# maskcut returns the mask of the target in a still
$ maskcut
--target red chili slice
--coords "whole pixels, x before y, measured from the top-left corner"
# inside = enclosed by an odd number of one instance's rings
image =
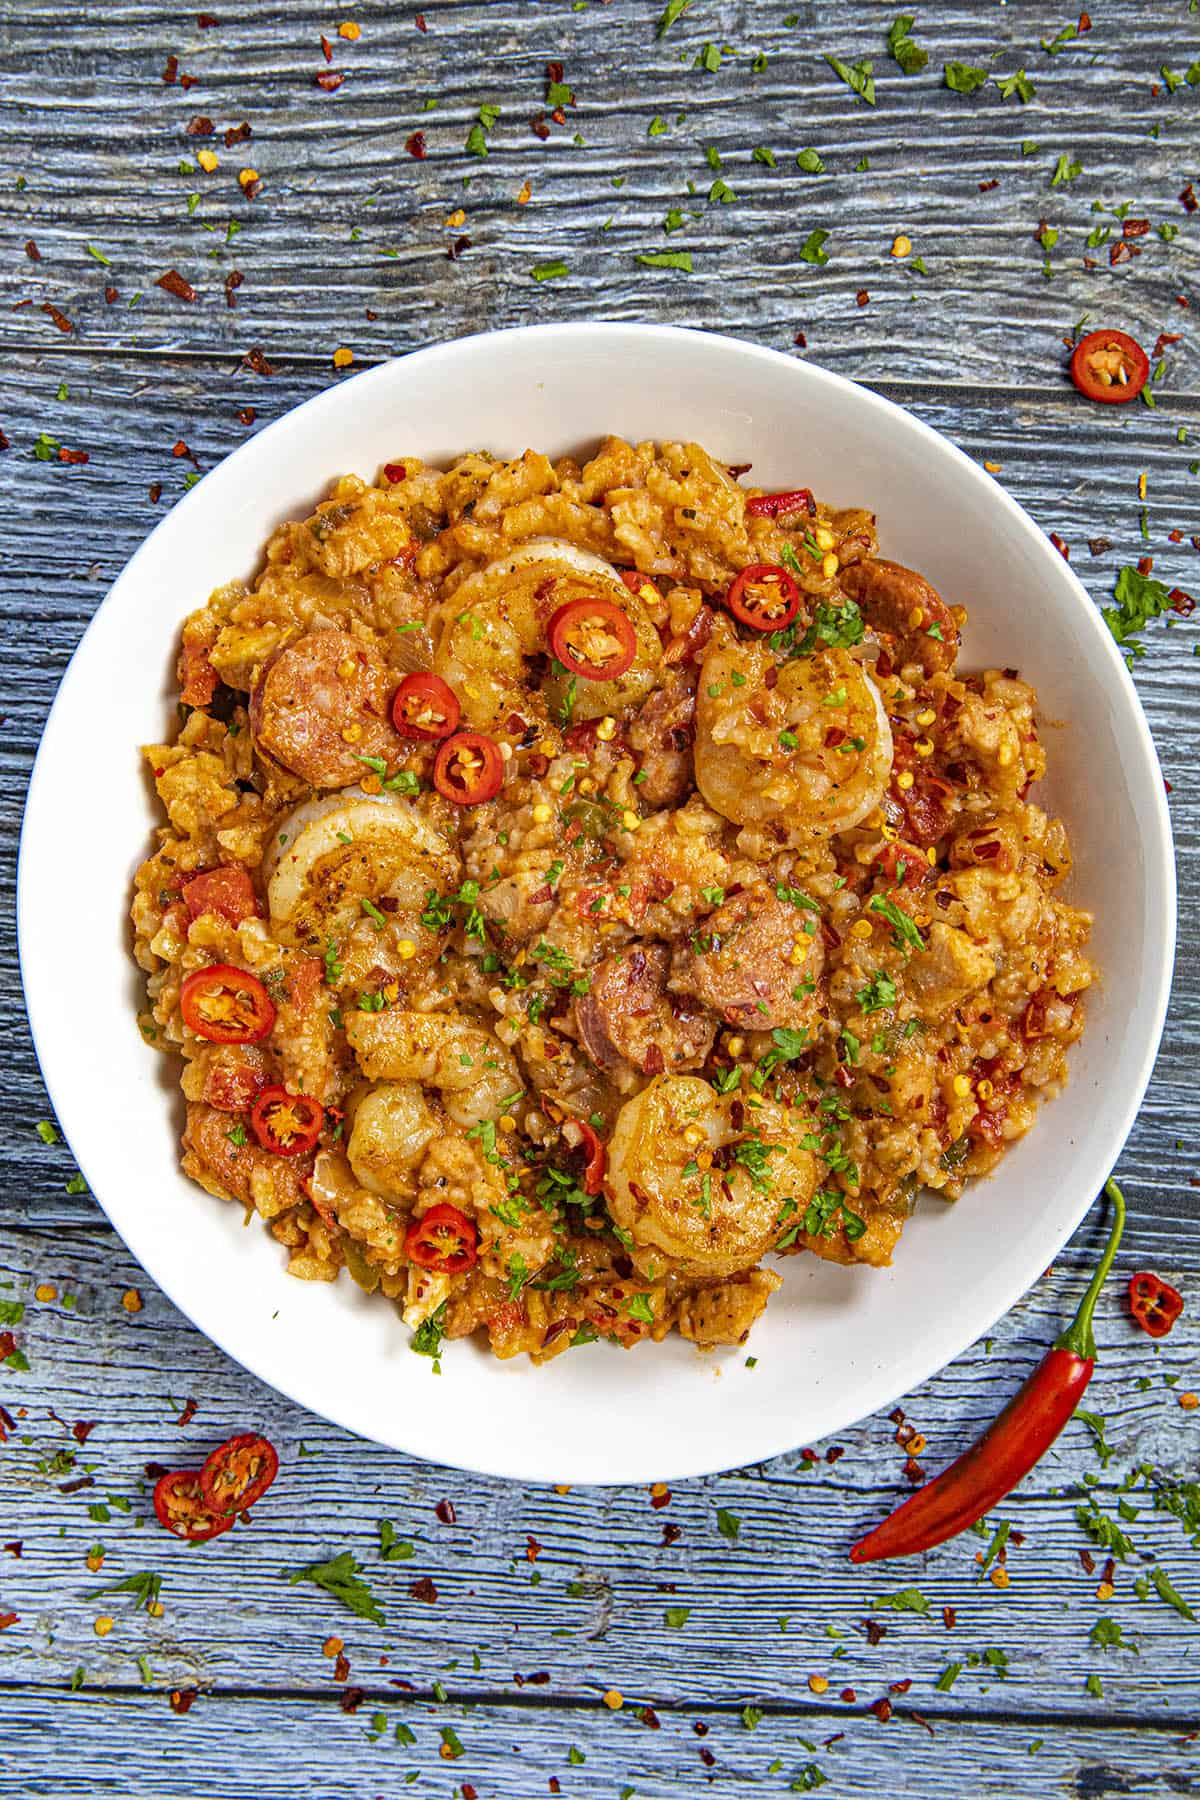
[[[752,516],[777,517],[802,511],[811,516],[815,515],[816,508],[811,490],[803,489],[758,495],[747,500],[746,511]]]
[[[1129,1304],[1134,1319],[1148,1335],[1157,1339],[1167,1336],[1184,1309],[1183,1298],[1177,1290],[1151,1271],[1140,1271],[1131,1277],[1128,1287]]]
[[[476,1261],[477,1228],[456,1206],[443,1202],[435,1205],[409,1226],[405,1240],[405,1251],[410,1261],[423,1268],[446,1274],[457,1274],[473,1266]]]
[[[730,586],[726,595],[725,604],[736,619],[758,631],[775,631],[785,628],[797,615],[801,602],[800,590],[787,570],[778,565],[758,564],[743,569]]]
[[[206,1542],[228,1531],[234,1523],[233,1519],[210,1506],[203,1494],[200,1471],[183,1470],[168,1473],[159,1478],[153,1491],[153,1503],[155,1514],[162,1526],[175,1537],[192,1542]]]
[[[258,908],[254,887],[248,872],[239,865],[226,864],[200,872],[182,883],[182,897],[192,921],[206,912],[216,913],[235,926],[247,918],[255,916]]]
[[[445,798],[458,805],[474,805],[493,799],[503,784],[504,764],[498,744],[488,735],[477,732],[460,732],[443,743],[436,756],[433,777],[435,787]]]
[[[1146,353],[1134,338],[1123,332],[1111,330],[1096,330],[1085,335],[1075,347],[1070,363],[1070,374],[1077,389],[1089,399],[1106,404],[1122,404],[1130,402],[1140,394],[1149,376],[1150,364]]]
[[[262,1148],[276,1155],[295,1156],[305,1154],[316,1146],[324,1123],[324,1108],[310,1096],[293,1094],[283,1085],[273,1085],[264,1089],[257,1098],[251,1112],[251,1123],[255,1136]]]
[[[251,1043],[268,1037],[275,1022],[276,1010],[263,984],[256,976],[234,966],[218,964],[191,972],[182,982],[180,1004],[183,1021],[199,1036],[216,1043]]]
[[[558,609],[549,620],[548,637],[553,656],[573,675],[590,680],[614,680],[624,674],[633,663],[637,648],[636,632],[627,615],[613,602],[591,597],[570,602]]]
[[[593,1127],[585,1121],[571,1118],[563,1121],[562,1132],[570,1148],[581,1151],[585,1160],[583,1186],[585,1194],[596,1195],[601,1191],[607,1160],[606,1147]]]
[[[257,1434],[243,1434],[234,1437],[209,1454],[200,1472],[200,1486],[204,1504],[217,1516],[233,1516],[252,1507],[272,1484],[278,1471],[279,1461],[277,1452],[268,1440]]]
[[[462,712],[457,696],[446,682],[434,674],[422,672],[407,675],[399,684],[392,702],[392,720],[397,733],[404,738],[422,741],[436,741],[450,736],[457,728]]]

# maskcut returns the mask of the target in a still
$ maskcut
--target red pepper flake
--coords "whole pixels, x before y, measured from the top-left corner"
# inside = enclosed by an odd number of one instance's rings
[[[532,1534],[526,1534],[526,1558],[531,1564],[535,1563],[544,1548]]]
[[[942,1610],[942,1616],[944,1628],[948,1630],[954,1629],[956,1622],[956,1608],[949,1606],[945,1606]]]
[[[1160,358],[1167,347],[1181,341],[1182,334],[1172,334],[1163,332],[1159,334],[1152,351],[1151,362],[1156,361]]]
[[[414,22],[417,29],[424,33],[427,31],[427,23],[424,14],[419,12],[415,16]]]
[[[805,332],[801,330],[794,334],[793,342],[796,347],[803,349],[807,348],[807,338]]]
[[[424,160],[427,155],[427,145],[425,133],[420,130],[416,130],[406,140],[405,147],[410,156],[417,160]]]
[[[1070,561],[1070,550],[1069,546],[1058,533],[1052,531],[1049,535],[1050,541],[1065,561]]]
[[[670,1505],[672,1497],[669,1487],[663,1483],[656,1483],[651,1491],[650,1504],[652,1509],[659,1510]]]
[[[1168,603],[1174,611],[1182,616],[1190,616],[1196,609],[1196,600],[1189,594],[1180,588],[1176,587],[1168,591]]]
[[[1139,238],[1148,234],[1150,229],[1150,221],[1146,218],[1125,218],[1122,222],[1122,233],[1124,238],[1129,239]]]
[[[162,490],[162,484],[156,481],[150,485],[148,492],[150,503],[156,505],[161,498]],[[163,1473],[170,1472],[164,1469]]]
[[[435,1514],[439,1521],[447,1525],[454,1525],[457,1521],[456,1511],[452,1501],[444,1498],[435,1505]]]
[[[171,1709],[174,1713],[181,1716],[188,1714],[198,1695],[198,1690],[194,1689],[186,1690],[175,1689],[170,1694],[169,1701]]]
[[[868,1643],[873,1647],[877,1646],[886,1634],[886,1628],[870,1617],[862,1621]]]
[[[118,298],[118,289],[114,286],[107,286],[104,290],[104,296],[106,303],[110,305],[114,304]]]
[[[911,1456],[906,1459],[903,1470],[904,1477],[914,1486],[919,1485],[925,1480],[925,1473],[921,1465]]]
[[[225,298],[227,307],[232,309],[236,307],[235,291],[244,284],[244,275],[240,270],[234,269],[229,272],[225,279],[224,286]]]
[[[999,186],[999,181],[996,177],[988,180],[978,183],[978,188],[979,192],[984,193],[994,190]]]
[[[397,484],[405,480],[407,473],[405,465],[398,463],[389,463],[384,465],[384,474],[389,483]]]
[[[908,1692],[912,1685],[912,1680],[907,1678],[889,1685],[889,1692],[893,1694],[903,1694]]]
[[[249,427],[253,425],[256,419],[256,408],[249,406],[240,410],[237,416],[239,422],[245,427]]]
[[[15,1612],[4,1612],[0,1614],[0,1630],[6,1629],[19,1621],[20,1615]]]
[[[472,1783],[464,1782],[461,1787],[462,1800],[478,1800],[477,1790]]]
[[[869,302],[869,290],[863,289],[857,291],[856,298],[856,304],[861,308],[865,307]]]
[[[332,46],[328,38],[321,34],[320,41],[322,51],[326,64],[332,63]]]
[[[196,85],[198,78],[189,74],[182,74],[178,80],[182,90],[187,91]]]
[[[155,1461],[149,1461],[144,1466],[144,1472],[147,1478],[153,1481],[157,1481],[170,1472],[167,1466]]]
[[[529,122],[531,131],[539,140],[544,141],[548,140],[551,134],[550,127],[546,124],[544,114],[540,113],[531,118]]]
[[[1173,528],[1167,535],[1170,542],[1177,544],[1183,542],[1183,532],[1177,528]]]
[[[69,1495],[96,1486],[94,1476],[87,1475],[59,1485],[59,1491],[65,1495]]]
[[[1200,209],[1200,202],[1197,198],[1192,182],[1188,182],[1178,195],[1179,201],[1190,215]]]
[[[664,1522],[661,1542],[663,1547],[670,1547],[678,1541],[682,1534],[680,1526],[672,1522]]]
[[[447,256],[452,262],[458,260],[464,252],[472,247],[472,240],[466,235],[455,240],[447,249]]]
[[[197,15],[197,27],[203,30],[217,27],[219,24],[219,20],[214,14],[203,12]]]
[[[550,1777],[548,1784],[549,1792],[553,1795],[561,1795],[561,1783],[557,1777]]]
[[[259,375],[266,377],[272,376],[275,372],[274,366],[269,363],[260,347],[253,347],[243,358],[244,365]]]
[[[358,1708],[366,1697],[365,1690],[360,1687],[347,1687],[339,1697],[339,1707],[344,1713],[353,1714]]]
[[[890,1700],[885,1697],[881,1697],[870,1705],[868,1709],[877,1719],[881,1723],[886,1723],[891,1719],[893,1710]]]
[[[317,73],[314,79],[315,85],[327,92],[335,92],[343,83],[345,78],[344,73],[331,71],[323,71]]]
[[[1112,541],[1103,537],[1097,537],[1089,540],[1089,550],[1092,557],[1097,557],[1112,549]]]
[[[1082,35],[1092,28],[1092,21],[1088,11],[1082,11],[1080,15],[1077,30],[1078,34]]]
[[[0,1332],[0,1361],[5,1360],[14,1353],[17,1348],[17,1340],[11,1331]]]
[[[343,1649],[337,1655],[334,1670],[334,1680],[340,1683],[346,1682],[350,1672],[350,1662]]]
[[[224,136],[224,143],[226,148],[231,148],[244,141],[249,140],[252,136],[252,129],[248,122],[244,121],[237,126],[226,129]]]
[[[6,450],[11,447],[10,441],[5,433],[0,428],[0,451]],[[0,1442],[4,1441],[3,1436],[0,1434]]]
[[[42,260],[40,251],[34,240],[30,239],[25,243],[25,251],[30,260],[36,262]]]
[[[438,1590],[430,1577],[422,1577],[410,1583],[409,1592],[415,1598],[430,1604],[436,1603],[438,1598]]]
[[[10,1554],[19,1560],[21,1558],[23,1549],[23,1540],[15,1540],[4,1543],[1,1547],[5,1553]]]
[[[888,1414],[889,1421],[899,1426],[904,1424],[906,1416],[902,1408],[897,1407]]]
[[[908,1716],[911,1720],[926,1729],[931,1737],[936,1736],[933,1725],[921,1714],[915,1710],[911,1710]]]
[[[74,328],[71,322],[58,307],[47,301],[42,303],[41,310],[50,317],[59,330],[65,333],[71,333]]]
[[[1114,266],[1131,260],[1142,253],[1139,246],[1124,239],[1120,239],[1111,246],[1109,256],[1110,265]]]
[[[168,56],[162,77],[163,82],[167,84],[174,84],[177,78],[179,66],[177,57],[173,54]]]
[[[73,451],[61,446],[58,452],[59,463],[74,465],[86,464],[89,460],[89,454],[84,451]]]
[[[172,455],[176,458],[181,458],[190,457],[191,454],[186,443],[182,440],[177,440],[172,449]]]
[[[716,1762],[715,1754],[706,1746],[702,1746],[698,1752],[699,1758],[706,1767],[713,1767]]]
[[[1150,556],[1144,556],[1139,559],[1137,566],[1138,573],[1143,576],[1148,576],[1152,571],[1154,564],[1154,559]]]
[[[74,1438],[81,1445],[85,1444],[91,1433],[95,1428],[98,1421],[94,1420],[77,1420],[71,1427]]]
[[[188,1397],[180,1415],[175,1422],[178,1427],[184,1427],[190,1423],[198,1408],[198,1403],[194,1397]]]
[[[661,1722],[657,1714],[651,1706],[645,1706],[638,1711],[636,1715],[642,1723],[652,1730],[657,1730],[661,1728]]]
[[[178,299],[193,303],[197,297],[197,293],[193,286],[173,267],[157,279],[156,285]]]
[[[208,136],[213,134],[214,128],[212,119],[203,115],[197,115],[189,122],[185,129],[187,136]]]

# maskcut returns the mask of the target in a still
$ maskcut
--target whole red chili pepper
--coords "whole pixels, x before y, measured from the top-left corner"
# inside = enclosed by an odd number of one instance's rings
[[[1001,1501],[1039,1461],[1070,1420],[1091,1378],[1097,1353],[1092,1320],[1096,1302],[1116,1254],[1125,1221],[1125,1202],[1116,1182],[1108,1180],[1105,1190],[1116,1212],[1108,1243],[1071,1323],[982,1438],[937,1477],[919,1489],[891,1515],[850,1549],[851,1561],[862,1563],[915,1554],[929,1549],[969,1528]]]

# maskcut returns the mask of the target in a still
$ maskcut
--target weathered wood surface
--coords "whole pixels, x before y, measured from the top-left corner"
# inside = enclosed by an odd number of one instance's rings
[[[1089,1396],[1116,1454],[1104,1468],[1080,1425],[993,1520],[1012,1523],[1005,1588],[978,1574],[975,1537],[891,1573],[853,1571],[843,1550],[903,1486],[893,1425],[878,1418],[845,1435],[834,1463],[794,1456],[677,1489],[660,1510],[647,1491],[529,1490],[431,1467],[354,1441],[257,1385],[191,1329],[138,1271],[87,1195],[68,1195],[70,1155],[36,1137],[47,1107],[23,1022],[11,921],[15,836],[31,756],[59,674],[106,587],[194,466],[207,469],[245,437],[244,406],[263,424],[328,384],[335,345],[364,362],[465,330],[544,319],[647,317],[720,328],[785,348],[802,329],[815,359],[882,388],[960,443],[1072,548],[1072,562],[1101,603],[1119,566],[1152,553],[1157,576],[1195,591],[1200,395],[1192,320],[1199,227],[1177,197],[1197,172],[1199,85],[1166,86],[1200,57],[1200,20],[1187,5],[1105,0],[1090,32],[1052,58],[1038,48],[1068,17],[1033,5],[927,5],[913,27],[930,67],[906,80],[883,47],[893,8],[820,4],[700,1],[658,42],[658,0],[428,6],[357,13],[360,41],[337,38],[338,14],[253,0],[209,30],[151,0],[63,12],[40,2],[8,6],[0,30],[3,395],[0,732],[0,1025],[7,1050],[0,1150],[0,1301],[20,1302],[25,1372],[0,1368],[0,1401],[19,1416],[0,1463],[0,1611],[20,1614],[0,1635],[0,1795],[329,1796],[460,1792],[525,1800],[557,1779],[568,1796],[785,1793],[815,1764],[836,1795],[1200,1793],[1200,1628],[1133,1584],[1157,1565],[1200,1613],[1200,1573],[1185,1531],[1134,1489],[1133,1553],[1102,1600],[1075,1513],[1089,1483],[1108,1516],[1137,1464],[1193,1479],[1200,1464],[1200,1416],[1177,1403],[1200,1379],[1196,1320],[1200,830],[1193,772],[1200,741],[1193,620],[1151,627],[1137,680],[1172,789],[1182,897],[1179,970],[1163,1056],[1120,1170],[1133,1208],[1125,1266],[1154,1265],[1183,1283],[1191,1313],[1161,1349],[1132,1333],[1113,1287],[1098,1321],[1103,1360]],[[966,1444],[1031,1365],[1071,1303],[1097,1235],[1090,1224],[997,1332],[905,1402],[934,1467]],[[249,1529],[190,1553],[144,1518],[147,1461],[177,1462],[247,1423],[271,1432],[287,1471]],[[1085,311],[1153,339],[1180,330],[1154,408],[1089,412],[1064,384],[1061,337]],[[350,1549],[387,1613],[377,1628],[282,1570]],[[1030,103],[940,86],[949,57],[1036,82]],[[544,145],[528,130],[555,58],[578,101]],[[163,1576],[160,1619],[96,1588],[145,1568]],[[822,53],[874,59],[878,105],[868,109],[830,72]],[[1109,266],[1123,201],[1153,224],[1139,258]],[[502,107],[483,160],[463,148],[481,102]],[[690,249],[693,276],[637,266],[638,251]],[[992,1647],[1006,1652],[1006,1675],[986,1663],[939,1690],[942,1670]],[[346,80],[335,94],[316,88],[322,31]],[[909,1584],[929,1601],[927,1619],[876,1604]],[[381,1518],[415,1548],[407,1561],[379,1560]],[[831,230],[824,268],[795,259],[814,227]],[[153,285],[172,266],[200,290],[190,305]],[[1115,1618],[1135,1652],[1089,1641],[1099,1618]],[[711,143],[736,202],[709,201]],[[352,1669],[340,1683],[321,1643],[344,1636]],[[691,66],[706,41],[735,50],[715,73]],[[910,1679],[885,1726],[864,1709]],[[189,91],[160,79],[169,53],[198,81]],[[1048,185],[1060,151],[1084,165],[1075,181]],[[166,1705],[174,1687],[203,1690],[187,1719]],[[888,253],[903,229],[930,273]],[[561,256],[570,273],[539,285],[529,270]],[[1035,228],[1059,229],[1045,280]],[[793,156],[811,145],[830,172],[806,176]],[[276,366],[267,379],[240,364],[254,345]],[[254,138],[227,150],[223,130],[245,118]],[[443,1726],[462,1737],[462,1759],[438,1754]],[[54,461],[57,444],[90,454],[85,467]],[[263,176],[253,201],[236,184],[244,166]],[[718,1507],[741,1521],[736,1543],[720,1535]],[[415,128],[427,132],[427,161],[403,149]],[[337,1704],[348,1686],[366,1691],[352,1717]],[[185,135],[195,116],[214,119],[212,139]],[[233,268],[245,275],[231,310],[222,289]],[[665,236],[665,213],[701,214]],[[437,1603],[409,1592],[426,1575]]]

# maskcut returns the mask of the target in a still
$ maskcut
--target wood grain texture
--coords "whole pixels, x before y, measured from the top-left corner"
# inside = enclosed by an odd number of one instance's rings
[[[217,1689],[325,1690],[331,1675],[319,1647],[334,1632],[353,1646],[355,1684],[387,1687],[374,1668],[381,1653],[425,1696],[439,1679],[455,1694],[504,1692],[541,1670],[534,1697],[595,1703],[608,1687],[656,1704],[810,1706],[810,1673],[872,1701],[895,1680],[913,1680],[909,1704],[945,1716],[1068,1718],[1087,1710],[1086,1675],[1102,1673],[1106,1715],[1200,1725],[1200,1627],[1189,1626],[1154,1593],[1140,1600],[1133,1585],[1157,1557],[1187,1601],[1200,1611],[1200,1578],[1182,1526],[1131,1488],[1133,1554],[1114,1571],[1112,1596],[1097,1600],[1103,1554],[1089,1573],[1079,1562],[1090,1541],[1073,1516],[1089,1489],[1113,1518],[1129,1471],[1141,1462],[1181,1479],[1200,1463],[1200,1414],[1183,1412],[1177,1397],[1197,1376],[1193,1342],[1172,1340],[1144,1355],[1112,1289],[1097,1324],[1102,1358],[1088,1404],[1105,1417],[1113,1458],[1101,1471],[1086,1428],[1077,1424],[990,1524],[1006,1519],[1025,1540],[1007,1551],[1008,1586],[997,1589],[975,1566],[988,1540],[971,1536],[895,1568],[853,1568],[847,1546],[905,1488],[894,1424],[882,1418],[859,1425],[811,1466],[800,1452],[720,1477],[680,1484],[661,1508],[647,1489],[531,1489],[430,1466],[359,1443],[256,1384],[185,1324],[109,1233],[43,1234],[13,1234],[1,1277],[28,1308],[18,1334],[31,1369],[2,1377],[4,1405],[28,1407],[7,1453],[2,1535],[26,1538],[20,1558],[0,1561],[0,1601],[22,1618],[0,1637],[0,1679],[62,1684],[81,1665],[89,1687],[129,1683],[146,1653],[162,1681]],[[1021,1302],[991,1344],[980,1343],[906,1403],[931,1469],[967,1445],[1039,1357],[1079,1282],[1061,1266]],[[248,1528],[199,1551],[170,1541],[148,1518],[146,1463],[191,1466],[234,1426],[266,1430],[282,1451],[284,1473]],[[388,1620],[382,1629],[356,1619],[312,1585],[287,1586],[284,1573],[349,1548],[357,1558]],[[163,1575],[164,1618],[150,1621],[126,1594],[94,1598],[101,1585],[149,1567]],[[995,1645],[1008,1654],[1008,1676],[968,1669],[946,1694],[933,1687],[946,1664]],[[1088,1635],[1099,1616],[1115,1617],[1138,1652],[1095,1649]],[[386,1517],[414,1551],[402,1561],[381,1561],[378,1522]],[[916,1583],[930,1617],[898,1613],[876,1601]],[[98,1613],[114,1615],[117,1629],[100,1641],[92,1628]],[[84,1557],[97,1542],[106,1547],[103,1570],[89,1573]],[[740,1521],[733,1542],[719,1530],[719,1507]],[[887,1628],[876,1648],[862,1634],[868,1616]],[[127,1287],[140,1291],[144,1306],[133,1316],[121,1304]],[[78,1419],[98,1421],[80,1449],[71,1430]],[[433,1579],[436,1604],[413,1595],[413,1581]],[[1132,1384],[1126,1363],[1133,1352],[1150,1385]],[[682,1628],[668,1625],[670,1607],[691,1609]],[[177,1425],[188,1395],[199,1402],[189,1424]],[[93,1485],[65,1494],[62,1487],[90,1474]],[[52,1302],[33,1298],[40,1283],[57,1290]],[[448,1499],[454,1523],[434,1510]]]
[[[209,32],[160,4],[114,4],[65,16],[42,0],[8,8],[0,160],[28,182],[11,206],[17,231],[37,242],[43,261],[6,260],[0,292],[36,305],[6,320],[9,341],[55,343],[59,331],[36,307],[47,298],[65,311],[86,346],[331,352],[338,343],[373,356],[468,331],[547,318],[660,318],[743,331],[782,347],[803,327],[819,359],[868,380],[909,376],[1061,388],[1061,335],[1083,312],[1114,313],[1147,340],[1181,329],[1177,294],[1194,294],[1200,228],[1176,197],[1194,172],[1200,88],[1166,92],[1160,65],[1186,70],[1199,49],[1186,2],[1148,9],[1140,0],[1108,0],[1088,34],[1052,58],[1037,45],[1058,26],[1042,7],[926,6],[916,35],[931,55],[925,72],[906,79],[885,52],[886,8],[697,1],[662,40],[654,38],[655,0],[590,5],[430,4],[423,35],[409,7],[370,7],[357,44],[333,39],[337,93],[314,86],[331,17],[318,5],[253,4]],[[1088,251],[1086,235],[1106,218],[1091,207],[1127,203],[1154,223],[1180,227],[1174,243],[1143,237],[1140,258],[1112,269],[1109,243]],[[948,58],[1007,75],[1025,66],[1037,90],[1027,106],[989,86],[968,96],[941,85]],[[559,59],[578,102],[542,144],[528,125],[544,108],[545,62]],[[875,60],[876,106],[859,101],[825,64],[824,53]],[[639,267],[639,252],[690,248],[693,276]],[[483,158],[464,149],[481,102],[501,108]],[[1196,351],[1189,341],[1174,356],[1167,385],[1196,387]],[[195,304],[175,300],[153,284],[174,266],[199,290]],[[827,268],[797,261],[813,228],[831,231]],[[889,255],[898,231],[908,231],[929,275]],[[1060,232],[1047,281],[1035,233],[1043,220]],[[736,202],[710,202],[712,145]],[[188,92],[161,79],[170,52],[198,82]],[[731,50],[715,73],[693,66],[707,42]],[[529,271],[561,257],[569,276],[541,287]],[[224,305],[223,278],[235,266],[245,277],[234,311]],[[1049,185],[1062,152],[1083,166],[1073,182]],[[247,201],[235,178],[247,166],[262,176],[259,197]],[[829,173],[804,175],[794,156],[815,147]],[[226,151],[222,132],[246,119],[254,138]],[[426,132],[428,158],[416,163],[404,146],[415,128]],[[214,121],[213,139],[186,135],[197,115]],[[220,167],[205,175],[194,156],[214,146]],[[664,235],[669,210],[685,214],[686,229]],[[774,150],[775,169],[752,160],[759,145]],[[450,262],[447,247],[467,236],[472,247]]]
[[[1200,1425],[1177,1396],[1200,1385],[1200,1334],[1194,1316],[1200,991],[1197,624],[1152,626],[1136,677],[1170,783],[1181,886],[1180,959],[1165,1048],[1121,1169],[1132,1212],[1126,1255],[1182,1281],[1190,1312],[1160,1348],[1132,1334],[1113,1288],[1100,1309],[1101,1364],[1089,1395],[1115,1453],[1103,1467],[1080,1424],[992,1520],[1011,1523],[1004,1588],[979,1574],[974,1536],[890,1572],[853,1570],[844,1548],[905,1486],[892,1422],[868,1420],[835,1445],[677,1488],[661,1509],[647,1490],[533,1490],[435,1468],[359,1442],[267,1391],[192,1330],[141,1274],[86,1194],[69,1195],[70,1153],[35,1134],[47,1105],[23,1021],[12,920],[15,838],[31,758],[59,676],[104,591],[194,467],[207,470],[248,434],[330,382],[335,345],[363,364],[443,336],[543,319],[646,318],[711,327],[812,356],[897,398],[967,449],[1072,550],[1072,564],[1102,604],[1118,567],[1152,553],[1158,577],[1196,591],[1200,377],[1193,324],[1200,222],[1178,199],[1196,169],[1200,85],[1166,86],[1200,57],[1200,23],[1185,1],[1104,0],[1091,31],[1051,58],[1039,48],[1068,10],[932,1],[913,28],[930,66],[905,79],[883,47],[894,8],[794,1],[701,0],[658,41],[659,0],[426,2],[423,34],[412,6],[355,8],[357,43],[314,0],[247,0],[212,30],[154,0],[106,0],[86,10],[13,0],[0,19],[0,210],[11,250],[0,271],[3,558],[0,562],[0,1026],[6,1051],[0,1138],[0,1281],[29,1370],[0,1367],[0,1402],[16,1415],[0,1468],[0,1644],[0,1796],[369,1800],[406,1793],[526,1800],[557,1782],[573,1800],[791,1792],[818,1767],[832,1795],[911,1794],[925,1800],[1200,1793],[1200,1629],[1134,1583],[1157,1564],[1200,1613],[1196,1558],[1179,1523],[1121,1484],[1138,1465],[1195,1477]],[[998,1330],[905,1402],[932,1470],[967,1444],[1027,1372],[1072,1302],[1098,1236],[1091,1221]],[[169,1541],[146,1518],[147,1462],[179,1463],[247,1424],[279,1442],[285,1473],[248,1528],[198,1552]],[[1153,339],[1180,330],[1152,409],[1086,410],[1064,382],[1062,336],[1085,312]],[[282,1571],[348,1548],[387,1613],[377,1628]],[[1103,1600],[1076,1514],[1090,1482],[1105,1515],[1133,1502],[1132,1551]],[[947,58],[1034,80],[1031,102],[941,86]],[[543,144],[528,129],[556,58],[577,102]],[[161,1618],[95,1589],[145,1568],[163,1576]],[[823,58],[874,59],[878,105],[855,99]],[[1122,202],[1152,223],[1137,258],[1110,266]],[[692,276],[638,266],[639,251],[690,249]],[[464,148],[482,103],[501,107],[482,159]],[[908,1584],[928,1600],[928,1618],[877,1604]],[[199,290],[189,305],[154,285],[173,266]],[[1091,1642],[1099,1618],[1114,1618],[1134,1651]],[[829,230],[825,267],[798,259],[813,228]],[[380,1561],[382,1517],[414,1554]],[[321,1648],[343,1636],[352,1667],[343,1682]],[[737,200],[711,199],[710,145]],[[166,1703],[173,1686],[203,1690],[186,1719]],[[344,85],[321,92],[323,31]],[[908,1680],[885,1726],[864,1709]],[[1049,185],[1061,152],[1083,166],[1072,182]],[[268,380],[240,362],[254,345],[276,366]],[[889,252],[903,230],[929,273]],[[811,145],[828,173],[802,174],[794,153]],[[561,257],[569,273],[539,284],[530,270]],[[693,66],[705,42],[724,51],[715,73]],[[227,149],[222,133],[245,118],[254,137]],[[170,54],[196,86],[161,81]],[[247,166],[263,178],[253,201],[236,183]],[[58,445],[90,455],[84,467],[55,461]],[[426,160],[404,150],[413,130],[426,132]],[[466,1754],[440,1755],[448,1725]],[[410,1592],[427,1575],[436,1604]]]

